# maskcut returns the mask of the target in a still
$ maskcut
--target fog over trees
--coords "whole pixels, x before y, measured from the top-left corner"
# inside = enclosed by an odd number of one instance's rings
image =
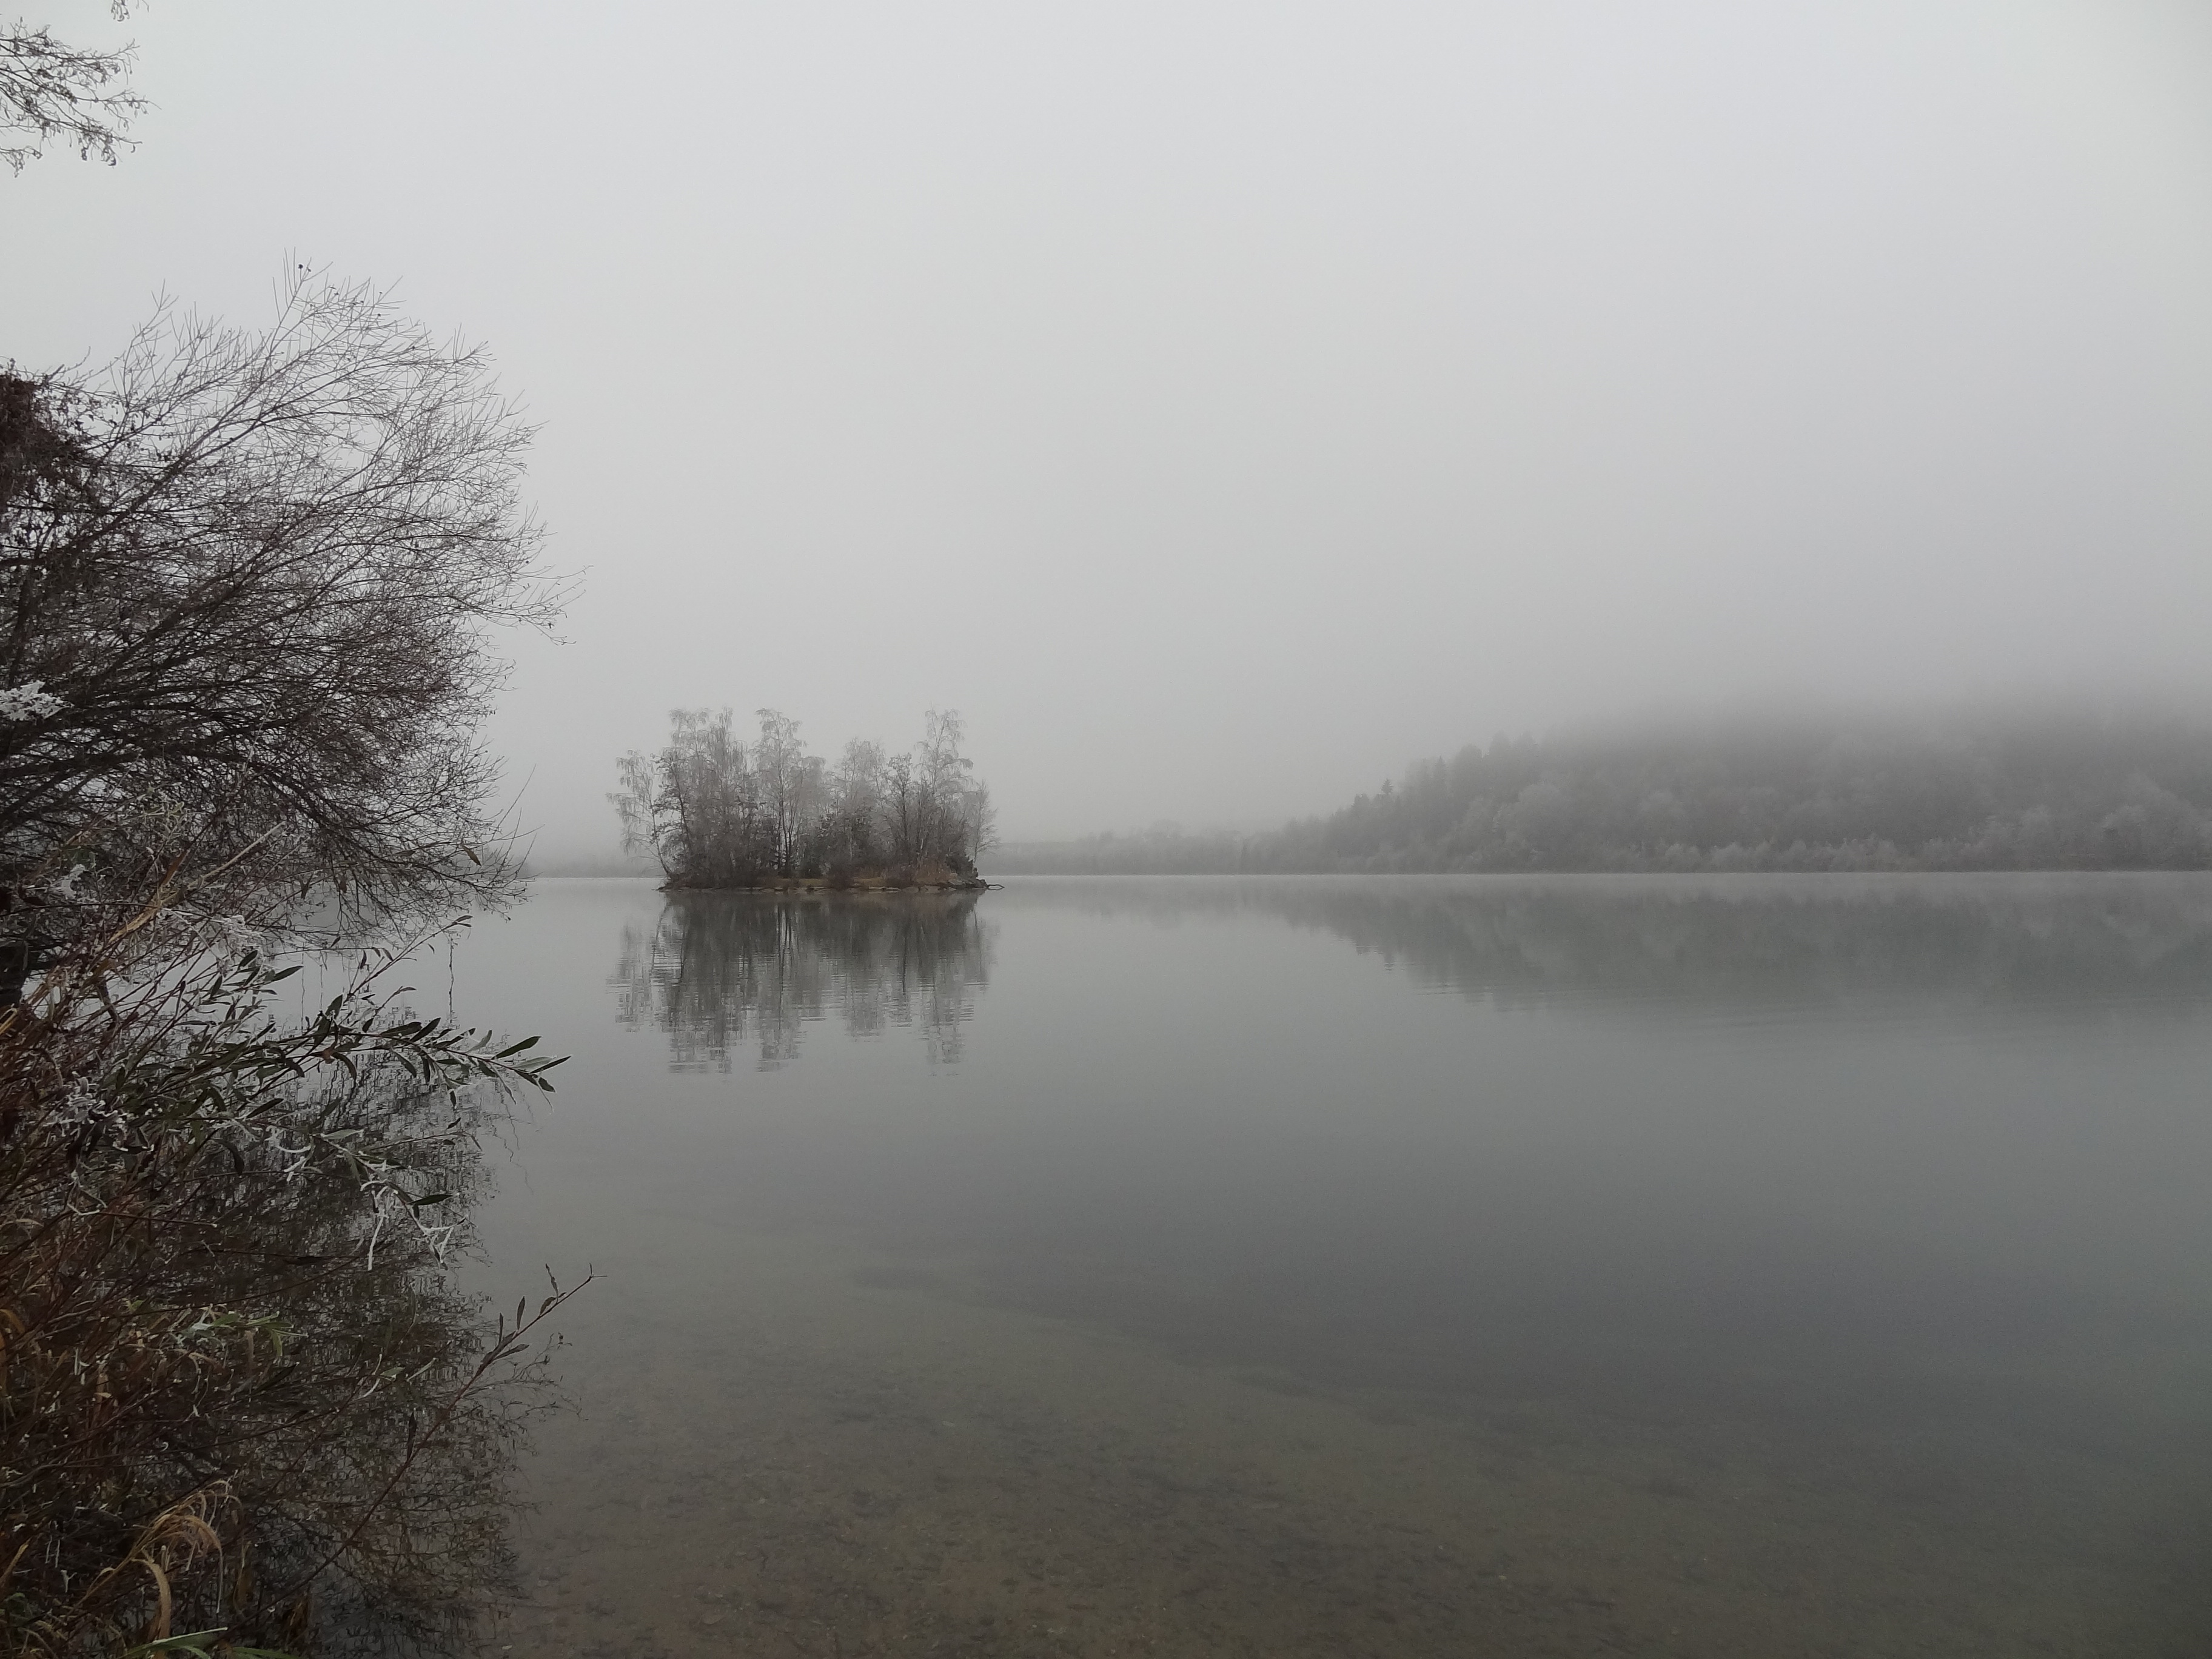
[[[1006,872],[1680,871],[1806,871],[2197,868],[2212,866],[2212,721],[2174,712],[2059,713],[2040,711],[1926,716],[1756,718],[1591,730],[1469,745],[1448,759],[1427,760],[1336,811],[1255,836],[1186,835],[1176,830],[1006,848],[997,864]]]
[[[831,885],[954,885],[976,880],[976,860],[994,839],[990,793],[963,752],[963,725],[957,712],[928,712],[921,740],[908,752],[890,753],[873,740],[854,739],[834,763],[806,751],[796,720],[774,709],[757,710],[758,738],[750,746],[734,736],[731,710],[674,710],[669,742],[657,752],[626,754],[619,762],[620,788],[610,797],[621,817],[625,850],[652,853],[677,888],[736,888],[817,878]]]

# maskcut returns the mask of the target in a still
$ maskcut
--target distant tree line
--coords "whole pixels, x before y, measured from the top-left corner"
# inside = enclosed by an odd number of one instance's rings
[[[1006,848],[997,866],[1010,872],[1681,871],[1813,871],[2212,868],[2212,721],[2184,714],[2056,714],[2046,713],[1929,718],[1753,720],[1499,738],[1411,767],[1404,776],[1334,812],[1256,836],[1150,834]]]
[[[669,743],[656,753],[629,753],[619,761],[620,787],[611,797],[622,819],[625,850],[652,853],[677,888],[737,888],[818,878],[830,885],[951,886],[976,881],[976,860],[994,840],[989,792],[963,751],[963,726],[957,712],[929,712],[922,739],[909,752],[889,753],[878,743],[855,738],[834,763],[807,751],[795,720],[773,709],[758,710],[758,738],[749,745],[734,735],[730,710],[674,710]]]

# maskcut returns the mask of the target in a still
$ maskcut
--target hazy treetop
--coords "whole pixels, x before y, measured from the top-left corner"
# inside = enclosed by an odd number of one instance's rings
[[[1565,3],[694,4],[612,15],[602,6],[155,7],[120,25],[81,0],[31,19],[94,46],[137,40],[138,148],[112,169],[58,154],[1,185],[11,258],[3,356],[41,367],[112,349],[160,289],[252,324],[290,257],[386,281],[430,325],[489,342],[544,428],[532,482],[562,563],[591,569],[564,646],[530,647],[497,732],[554,847],[605,848],[606,756],[653,740],[674,706],[803,706],[825,751],[927,702],[963,708],[1011,838],[1176,819],[1249,824],[1332,806],[1406,762],[1490,735],[1672,699],[2203,682],[2212,546],[2212,14],[2187,0],[1596,0]]]

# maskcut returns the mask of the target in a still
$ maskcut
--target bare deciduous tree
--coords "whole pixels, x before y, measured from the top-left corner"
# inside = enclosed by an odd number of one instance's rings
[[[486,635],[495,624],[549,625],[563,596],[538,571],[539,531],[519,498],[528,427],[494,386],[486,358],[401,319],[384,293],[301,270],[284,287],[275,325],[248,332],[161,309],[104,374],[88,380],[0,374],[0,872],[20,940],[28,913],[53,910],[64,871],[137,858],[165,869],[167,888],[220,879],[230,910],[264,926],[313,889],[336,892],[349,921],[415,917],[459,899],[496,900],[516,878],[487,803],[497,771],[477,732],[505,672]]]
[[[653,853],[677,886],[743,887],[769,877],[825,877],[834,881],[873,871],[933,884],[974,879],[976,858],[994,842],[989,795],[961,750],[963,728],[957,713],[929,711],[923,741],[910,753],[886,757],[879,744],[855,739],[834,769],[806,753],[795,721],[773,709],[762,709],[759,740],[749,750],[731,737],[729,711],[674,711],[669,744],[655,755],[632,753],[618,762],[621,787],[611,797],[622,817],[626,848]]]
[[[118,149],[135,143],[126,134],[130,124],[146,106],[146,100],[123,82],[136,57],[136,47],[130,45],[106,52],[74,46],[56,39],[47,27],[31,28],[21,20],[0,31],[0,160],[16,173],[55,141],[76,146],[82,158],[116,162]],[[113,0],[109,10],[118,21],[128,17],[131,0]]]

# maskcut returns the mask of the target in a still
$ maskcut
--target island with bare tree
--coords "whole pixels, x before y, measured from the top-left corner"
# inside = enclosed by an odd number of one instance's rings
[[[807,751],[796,720],[774,709],[757,710],[758,738],[749,744],[734,733],[730,710],[675,710],[668,743],[655,753],[632,752],[619,760],[620,787],[610,797],[621,817],[625,850],[655,856],[672,889],[809,890],[973,890],[985,886],[976,860],[995,841],[990,793],[962,750],[963,726],[957,712],[929,711],[921,740],[909,752],[890,753],[872,740],[854,739],[834,763]]]

